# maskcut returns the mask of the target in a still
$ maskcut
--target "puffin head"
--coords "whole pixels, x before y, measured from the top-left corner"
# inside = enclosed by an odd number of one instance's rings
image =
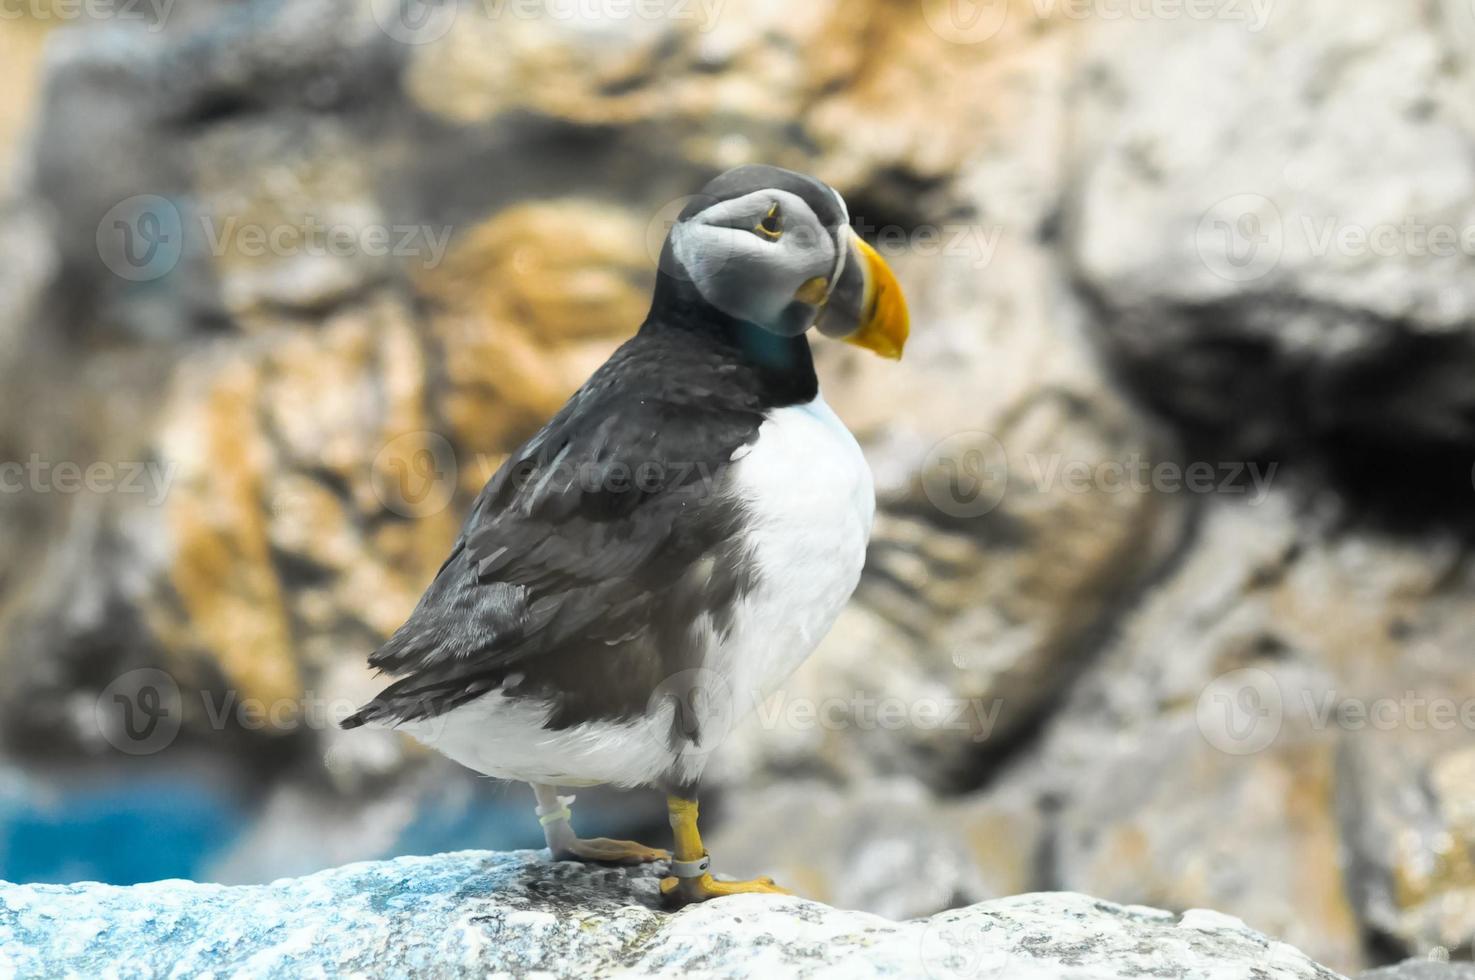
[[[781,337],[796,337],[815,326],[822,332],[892,359],[900,357],[909,332],[909,314],[900,286],[883,258],[851,229],[845,202],[837,191],[811,176],[767,165],[746,165],[732,169],[708,183],[682,210],[666,239],[661,258],[661,275],[678,281],[720,312]]]

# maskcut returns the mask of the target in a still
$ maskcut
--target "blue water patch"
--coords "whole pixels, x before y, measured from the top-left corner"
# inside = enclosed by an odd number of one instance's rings
[[[481,777],[448,765],[429,791],[419,798],[414,817],[385,857],[470,849],[507,850],[544,847],[543,831],[535,816],[533,795],[526,785]],[[659,841],[666,836],[668,823],[661,794],[640,790],[625,792],[599,787],[563,791],[576,796],[574,826],[581,836],[644,837]]]
[[[67,883],[88,880],[124,885],[168,878],[190,878],[239,834],[247,821],[233,800],[209,787],[183,779],[137,779],[69,790],[0,795],[0,879],[22,883]]]
[[[280,789],[218,766],[182,764],[165,769],[92,769],[40,778],[0,766],[0,880],[22,883],[71,883],[88,880],[121,885],[171,878],[250,884],[309,873],[343,861],[473,849],[506,850],[544,846],[528,787],[483,778],[449,765],[434,766],[380,792],[409,804],[409,817],[386,847],[382,821],[345,821],[345,810],[363,806],[372,812],[378,801],[347,801],[325,786],[300,785],[292,806],[262,806]],[[580,791],[575,826],[586,836],[633,836],[665,829],[659,794]],[[331,849],[320,846],[326,838],[335,841]]]
[[[502,850],[544,847],[544,836],[534,814],[531,793],[516,794],[507,792],[508,786],[479,778],[475,790],[468,794],[433,794],[417,806],[415,816],[391,849],[391,855],[427,854],[466,849]]]

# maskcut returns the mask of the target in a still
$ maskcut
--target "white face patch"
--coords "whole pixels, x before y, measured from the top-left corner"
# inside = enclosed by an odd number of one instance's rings
[[[796,331],[782,321],[801,285],[817,277],[833,278],[837,263],[842,261],[831,234],[801,197],[779,189],[764,189],[713,205],[672,227],[671,246],[681,274],[689,278],[705,300],[724,313],[784,334],[800,333],[811,324],[800,324]],[[782,221],[783,232],[776,239],[756,231],[775,204]]]

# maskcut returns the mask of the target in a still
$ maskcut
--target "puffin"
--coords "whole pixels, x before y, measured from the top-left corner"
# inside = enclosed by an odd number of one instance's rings
[[[821,396],[808,335],[810,330],[897,360],[909,335],[909,312],[897,278],[877,251],[853,230],[843,196],[813,176],[767,165],[743,165],[719,175],[685,203],[663,242],[649,313],[641,324],[544,427],[509,455],[476,498],[449,555],[408,619],[367,661],[392,682],[340,724],[399,729],[476,773],[532,784],[536,812],[553,859],[619,864],[670,861],[660,892],[672,907],[738,893],[786,893],[769,878],[741,881],[716,878],[698,828],[698,790],[705,765],[733,724],[769,696],[820,643],[859,583],[875,509],[872,476],[858,443]],[[664,791],[673,841],[670,851],[630,841],[576,836],[567,789],[603,784]]]

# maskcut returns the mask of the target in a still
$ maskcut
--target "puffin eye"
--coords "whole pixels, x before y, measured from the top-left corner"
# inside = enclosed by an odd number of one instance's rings
[[[755,232],[771,240],[777,241],[783,234],[783,224],[778,203],[774,202],[770,207],[766,215],[755,229]]]

